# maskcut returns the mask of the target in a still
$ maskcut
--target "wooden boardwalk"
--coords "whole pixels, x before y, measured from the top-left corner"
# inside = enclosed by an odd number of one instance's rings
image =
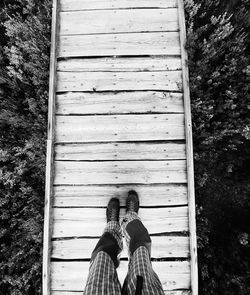
[[[133,188],[139,193],[141,204],[140,215],[152,238],[152,264],[161,279],[166,295],[198,295],[193,166],[191,120],[187,65],[186,64],[184,11],[182,0],[54,0],[53,14],[50,80],[49,120],[47,152],[46,193],[44,235],[43,295],[78,295],[82,294],[88,273],[90,255],[105,226],[105,208],[109,199],[114,196],[119,196],[123,207],[121,213],[123,217],[126,193]],[[122,282],[127,272],[127,254],[125,249],[118,273]]]

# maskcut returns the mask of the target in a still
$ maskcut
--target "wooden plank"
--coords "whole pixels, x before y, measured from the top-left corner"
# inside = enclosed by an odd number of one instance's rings
[[[82,295],[82,291],[75,291],[77,292],[73,291],[53,291],[52,290],[51,295]],[[190,295],[190,291],[188,290],[180,290],[176,291],[176,290],[174,291],[164,291],[164,294],[167,295]]]
[[[89,262],[52,262],[52,290],[60,290],[64,291],[68,290],[73,291],[83,291],[86,281],[88,273],[89,266]],[[152,262],[152,266],[155,272],[158,274],[163,286],[164,290],[187,289],[191,286],[190,285],[189,262],[185,261],[179,262],[173,262],[166,261],[162,262]],[[128,261],[121,261],[120,265],[117,270],[120,281],[123,282],[125,277],[127,273],[128,265],[127,267]]]
[[[56,116],[56,139],[57,143],[64,142],[64,143],[69,142],[102,142],[125,141],[129,141],[178,140],[184,139],[184,114],[161,114],[159,115],[130,115],[100,116],[102,115],[94,116]]]
[[[186,160],[172,160],[170,161],[115,161],[93,162],[81,162],[59,161],[55,161],[55,173],[54,184],[59,185],[57,184],[64,185],[66,184],[71,185],[102,184],[149,184],[180,183],[186,183]]]
[[[128,93],[127,92],[95,93],[69,92],[65,94],[58,94],[56,98],[57,107],[56,114],[62,115],[97,114],[116,114],[151,113],[183,113],[183,95],[180,93],[174,93],[155,91],[147,91],[143,92],[140,91]]]
[[[58,0],[53,0],[52,16],[51,31],[51,40],[50,63],[49,93],[48,110],[48,116],[47,139],[46,168],[45,196],[44,209],[43,250],[42,279],[43,295],[50,295],[50,270],[51,239],[52,231],[52,220],[51,216],[52,206],[53,182],[53,171],[54,141],[55,105],[55,95],[56,73],[56,54],[57,42],[58,20],[57,22],[58,14]]]
[[[178,30],[178,12],[177,8],[172,8],[168,9],[134,9],[110,10],[82,11],[60,12],[60,34],[63,35],[96,34],[117,33],[151,32],[176,31]]]
[[[62,161],[85,161],[122,160],[176,160],[185,159],[185,143],[174,143],[170,142],[162,143],[148,143],[105,143],[69,144],[59,144],[55,146],[55,159]]]
[[[123,56],[160,55],[180,55],[180,47],[179,32],[157,32],[155,33],[132,33],[106,34],[84,35],[60,36],[59,51],[59,57],[81,57],[85,56],[89,57],[94,56]]]
[[[94,248],[98,241],[98,239],[96,238],[88,239],[79,239],[59,240],[53,241],[53,244],[51,257],[57,259],[69,260],[72,259],[89,259]],[[189,237],[185,237],[151,236],[152,243],[151,258],[181,258],[189,258]],[[124,249],[121,254],[121,258],[127,258],[127,249]]]
[[[114,57],[88,58],[72,58],[64,60],[59,60],[57,64],[57,70],[67,72],[82,72],[99,71],[124,72],[133,71],[131,72],[140,71],[160,71],[181,70],[181,61],[180,57],[170,56],[154,56],[152,57],[132,57],[128,58],[122,57]]]
[[[166,1],[158,0],[136,0],[138,1],[130,0],[108,0],[110,1],[102,0],[90,0],[92,1],[84,0],[61,0],[61,11],[66,11],[85,10],[108,9],[115,9],[138,8],[170,8],[177,7],[177,0],[164,0]]]
[[[181,71],[162,71],[158,72],[159,71],[155,72],[58,72],[57,90],[58,92],[63,91],[118,91],[145,90],[157,90],[178,91],[182,91],[182,76]]]
[[[54,219],[53,238],[78,237],[100,237],[106,224],[106,208],[54,208]],[[187,219],[188,210],[186,206],[185,207],[161,208],[140,208],[139,215],[148,230],[150,234],[159,234],[173,232],[184,232],[188,230],[188,217]],[[122,208],[120,214],[121,220],[125,214],[125,209]]]
[[[115,197],[113,196],[119,197],[121,206],[125,206],[125,202],[128,191],[133,189],[136,190],[140,198],[140,205],[144,207],[155,206],[174,206],[187,205],[187,189],[186,185],[175,185],[172,184],[168,185],[118,185],[94,186],[96,185],[88,186],[54,186],[54,206],[59,207],[106,207],[110,198]]]
[[[51,295],[82,295],[82,291],[53,291],[52,290]],[[164,294],[167,295],[190,295],[190,291],[188,290],[176,290],[178,291],[174,290],[176,291],[164,291]]]
[[[187,161],[187,169],[188,189],[189,211],[190,242],[191,256],[191,283],[192,295],[198,295],[198,277],[197,254],[197,240],[196,235],[195,200],[194,177],[193,150],[192,131],[191,110],[190,93],[189,84],[188,61],[186,47],[186,33],[185,22],[184,5],[182,0],[178,0],[179,19],[180,25],[181,55],[182,59],[183,81],[184,100],[185,116],[185,129],[186,139]]]

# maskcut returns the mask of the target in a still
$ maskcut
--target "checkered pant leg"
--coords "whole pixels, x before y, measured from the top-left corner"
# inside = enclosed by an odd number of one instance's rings
[[[153,270],[148,251],[145,246],[140,246],[134,253],[131,258],[129,262],[129,268],[127,278],[126,277],[127,285],[126,292],[123,292],[123,294],[134,295],[136,290],[137,276],[141,276],[143,278],[142,287],[142,295],[164,295],[163,288],[158,276]]]
[[[140,219],[137,213],[135,212],[128,212],[123,219],[121,224],[122,232],[126,242],[127,247],[129,250],[130,239],[131,239],[127,231],[126,232],[126,227],[128,224],[129,223],[134,220],[140,220]],[[130,254],[128,251],[128,255],[130,256]]]
[[[84,290],[83,295],[105,295],[109,294],[120,295],[121,293],[121,287],[120,283],[118,279],[117,272],[113,261],[110,256],[106,252],[102,251],[97,252],[93,260],[91,260],[89,272],[86,285]],[[104,229],[104,233],[110,233],[116,240],[121,251],[123,247],[122,240],[122,233],[121,228],[119,222],[113,221],[108,222],[106,228]]]
[[[137,225],[133,225],[134,229],[136,229],[137,233],[138,234],[136,234],[138,238],[141,237],[141,241],[144,242],[144,246],[146,246],[149,253],[150,258],[151,256],[151,241],[148,233],[141,220],[136,212],[128,212],[123,219],[121,224],[123,235],[125,238],[126,243],[128,250],[128,254],[129,258],[132,254],[130,250],[130,242],[134,243],[132,242],[135,240],[131,240],[131,237],[128,231],[126,228],[128,224],[136,220],[138,221]]]
[[[108,222],[104,230],[104,234],[106,232],[108,232],[113,235],[113,236],[116,240],[122,252],[123,247],[122,234],[122,230],[120,225],[118,221],[111,221],[109,222]]]
[[[121,286],[119,282],[117,274],[116,269],[112,260],[108,254],[102,251],[96,255],[96,256],[93,262],[90,267],[89,273],[85,289],[82,295],[109,295],[107,294],[120,295],[121,293]]]

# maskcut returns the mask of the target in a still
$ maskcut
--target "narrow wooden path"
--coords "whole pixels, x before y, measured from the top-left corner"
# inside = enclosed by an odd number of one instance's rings
[[[44,236],[43,295],[78,295],[82,294],[88,273],[90,255],[105,226],[105,208],[109,199],[117,195],[121,201],[123,217],[126,193],[132,188],[138,192],[141,202],[140,215],[152,238],[152,264],[161,279],[166,295],[197,295],[197,265],[191,119],[188,79],[185,45],[185,27],[183,3],[178,0],[54,0],[53,15],[50,81],[49,120],[47,154],[46,195]],[[127,256],[126,248],[122,254],[122,261],[118,271],[119,277],[122,282],[127,272]]]

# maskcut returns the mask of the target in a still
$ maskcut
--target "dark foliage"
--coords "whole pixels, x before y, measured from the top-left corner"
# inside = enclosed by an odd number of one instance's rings
[[[18,0],[2,3],[0,18],[1,28],[0,61],[1,68],[0,85],[0,125],[1,129],[0,142],[0,218],[1,222],[0,237],[0,295],[28,295],[41,294],[41,265],[44,189],[46,132],[49,64],[50,28],[51,1]]]
[[[250,74],[250,0],[223,1],[219,0],[185,0],[188,37],[188,46],[193,125],[197,211],[197,225],[200,284],[200,294],[209,295],[243,295],[250,294],[250,185],[249,181],[250,157],[250,100],[249,96]],[[49,62],[51,0],[6,0],[0,2],[0,110],[0,218],[1,222],[0,235],[0,295],[30,295],[41,294],[41,268],[45,157]]]
[[[249,244],[250,222],[250,176],[249,172],[250,166],[250,61],[249,53],[250,45],[250,1],[185,0],[188,36],[188,45],[193,124],[195,170],[198,231],[198,249],[200,282],[200,294],[207,294],[236,295],[250,294],[250,248]]]

